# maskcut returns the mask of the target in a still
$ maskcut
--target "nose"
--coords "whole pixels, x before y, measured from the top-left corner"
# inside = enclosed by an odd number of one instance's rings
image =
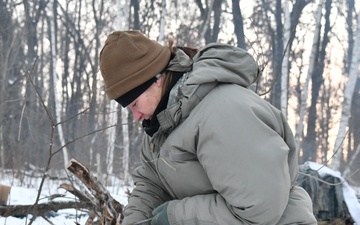
[[[142,115],[144,115],[137,110],[133,108],[131,108],[131,110],[133,114],[134,118],[136,122],[140,121],[142,119]]]

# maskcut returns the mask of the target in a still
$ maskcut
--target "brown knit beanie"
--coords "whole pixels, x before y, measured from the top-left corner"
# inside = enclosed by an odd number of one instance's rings
[[[133,30],[131,31],[116,31],[109,35],[103,48],[100,53],[100,70],[105,83],[106,93],[110,99],[117,99],[125,95],[128,98],[130,92],[134,93],[133,89],[143,86],[156,76],[158,74],[165,69],[170,59],[170,49],[146,37],[138,31]],[[145,90],[135,92],[137,96],[131,95],[132,99],[127,99],[125,106],[131,102]],[[149,83],[147,87],[153,83]]]

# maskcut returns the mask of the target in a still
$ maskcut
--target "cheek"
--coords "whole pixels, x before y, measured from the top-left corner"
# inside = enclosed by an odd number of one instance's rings
[[[159,99],[154,97],[155,98],[150,99],[152,100],[151,103],[151,111],[153,114],[156,109],[158,105],[160,100]]]
[[[145,114],[151,116],[155,110],[156,108],[156,106],[154,106],[153,102],[149,101],[146,101],[144,105],[143,103],[142,112]]]
[[[139,111],[148,117],[151,117],[156,109],[159,102],[159,98],[151,92],[144,92],[138,99],[137,103],[137,107],[138,111]]]

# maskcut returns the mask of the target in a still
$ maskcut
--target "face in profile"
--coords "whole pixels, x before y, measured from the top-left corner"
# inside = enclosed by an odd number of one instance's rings
[[[151,119],[161,99],[163,76],[161,76],[157,81],[152,84],[149,88],[140,95],[132,102],[129,104],[128,108],[132,111],[135,121],[139,122],[138,121]]]

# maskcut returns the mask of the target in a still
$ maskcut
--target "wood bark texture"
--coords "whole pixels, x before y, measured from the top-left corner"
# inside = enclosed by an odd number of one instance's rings
[[[97,202],[96,203],[97,207],[100,211],[98,212],[98,216],[100,220],[102,225],[120,225],[120,222],[122,214],[122,210],[123,206],[117,201],[113,198],[107,190],[96,177],[92,174],[90,170],[78,161],[74,159],[71,159],[67,167],[68,170],[74,174],[77,178],[81,180],[84,185],[89,189],[94,196]],[[88,218],[91,219],[91,217]]]

